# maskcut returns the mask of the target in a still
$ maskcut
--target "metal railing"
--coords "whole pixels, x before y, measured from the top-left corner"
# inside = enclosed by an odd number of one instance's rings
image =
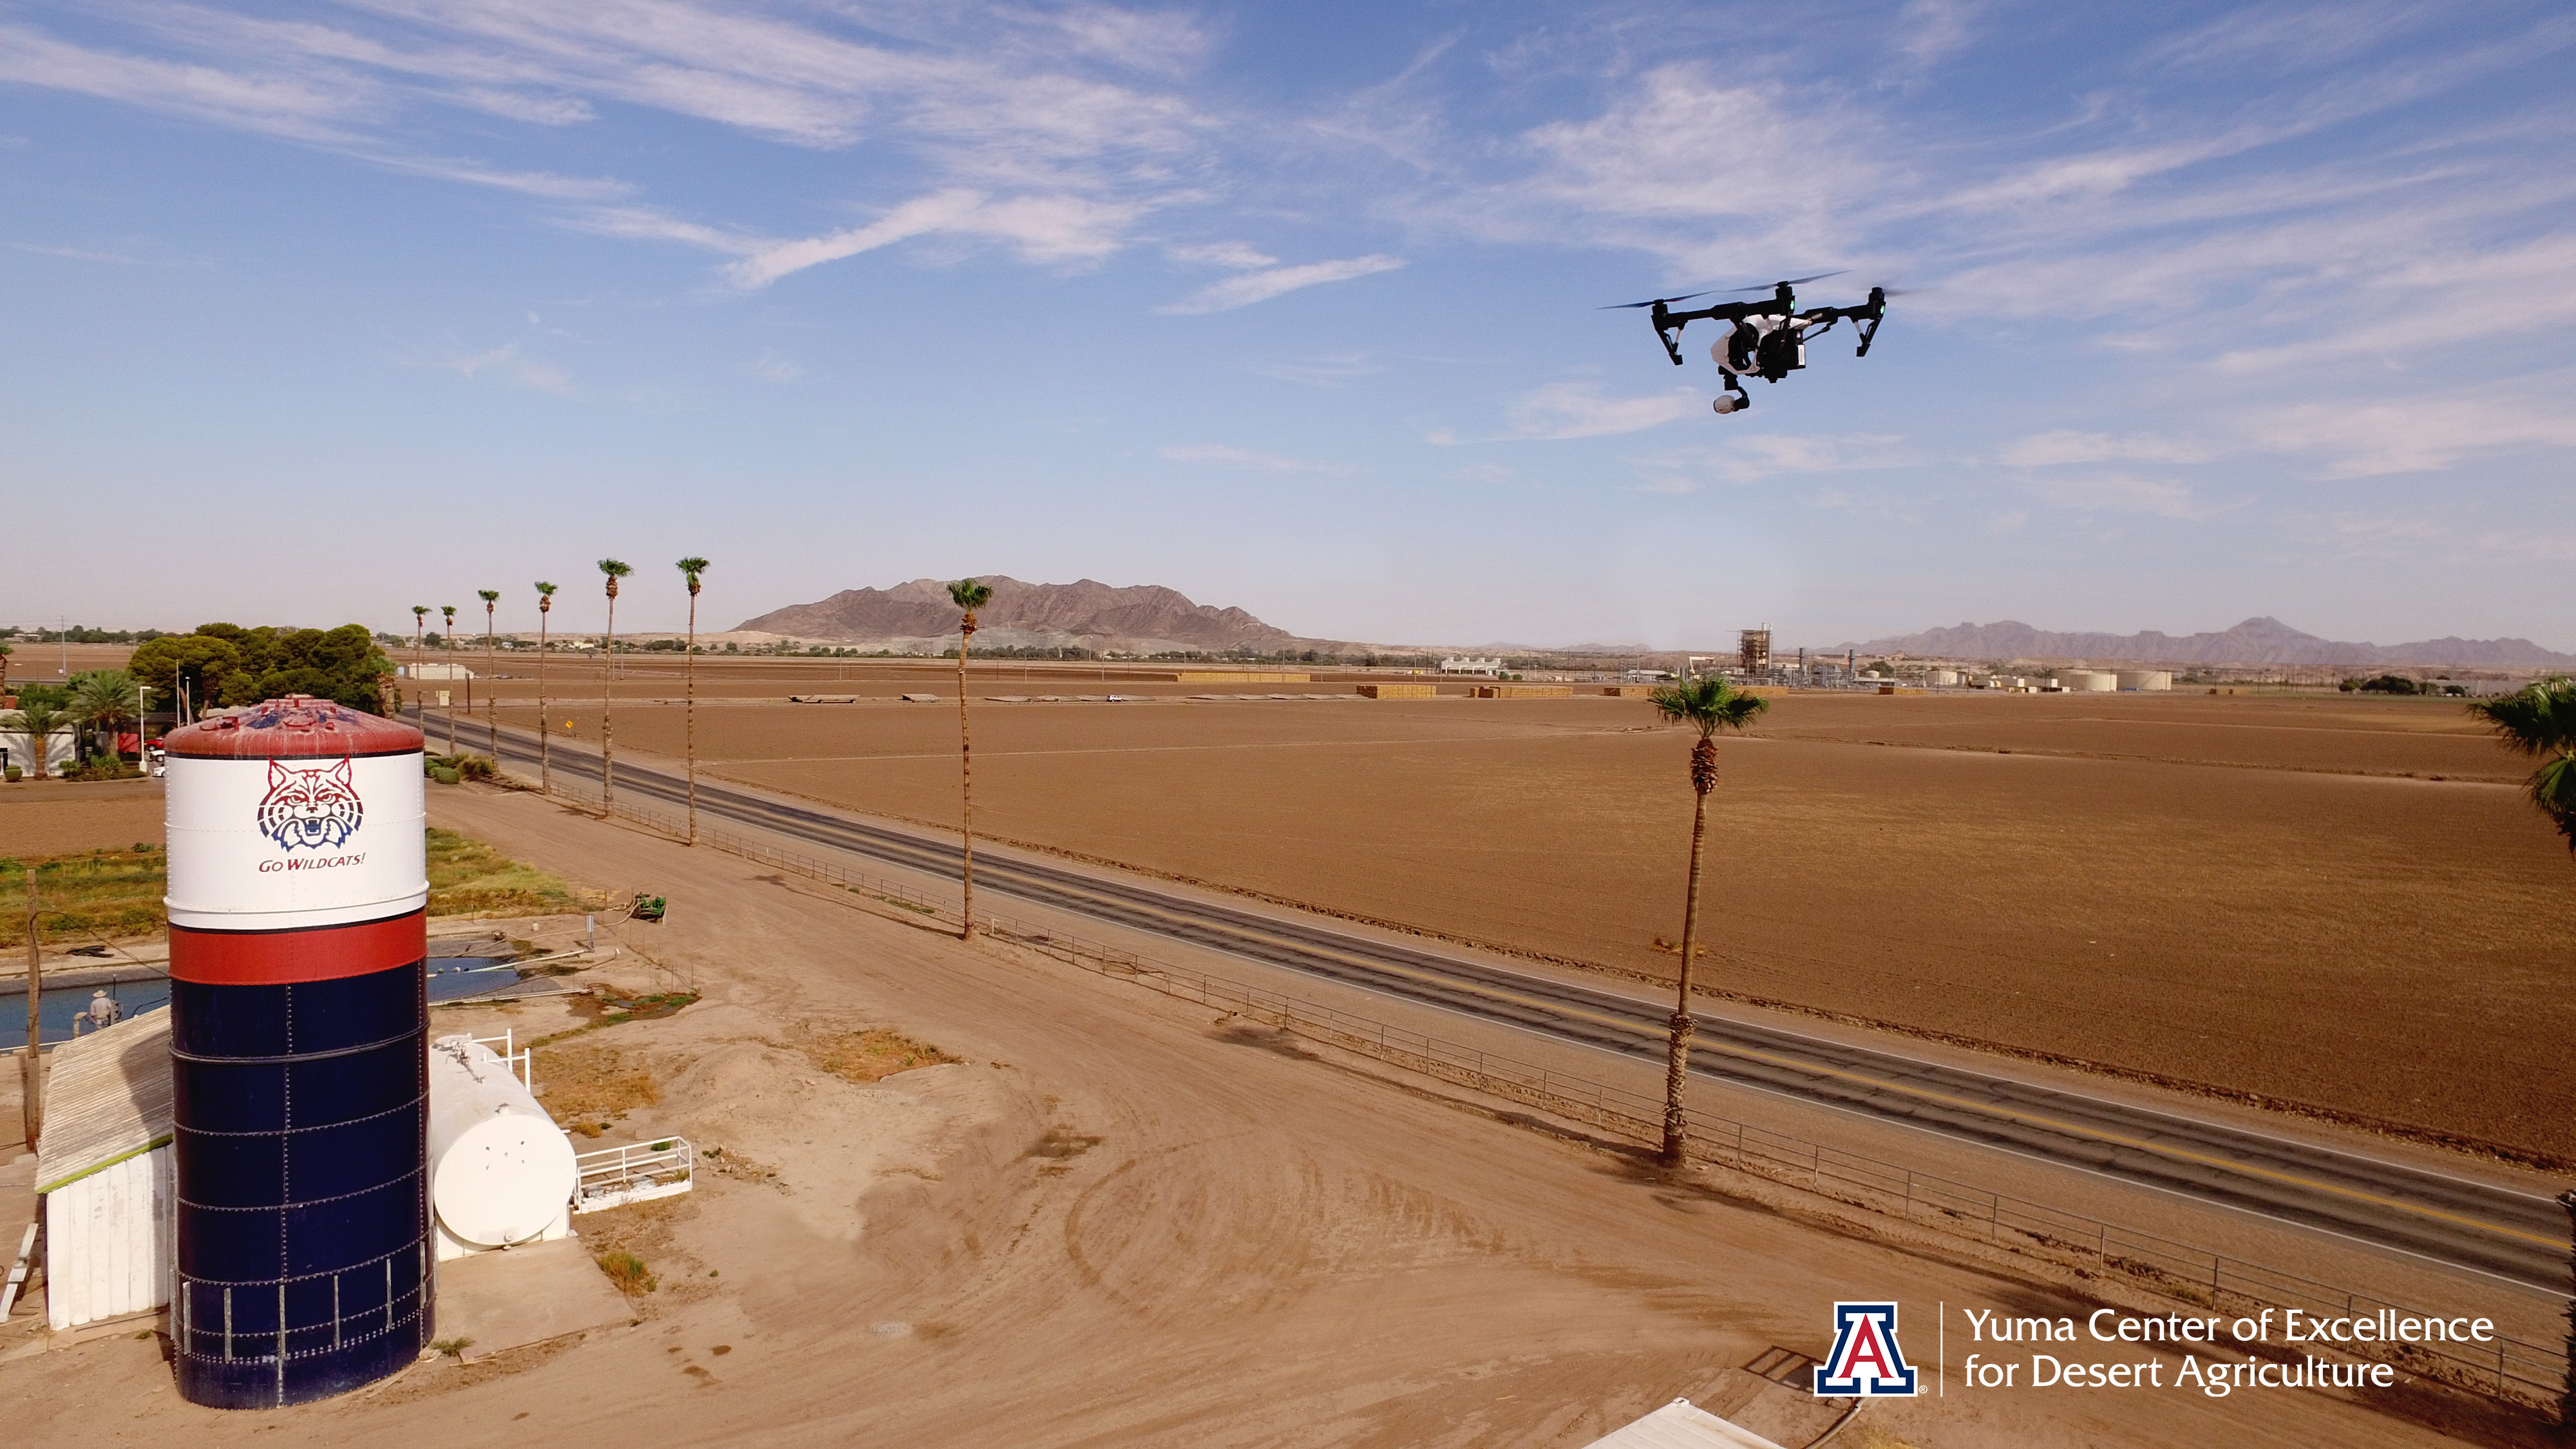
[[[2139,1288],[2201,1307],[2237,1303],[2348,1316],[2391,1309],[2401,1316],[2455,1318],[2114,1222],[1692,1107],[1687,1112],[1691,1156],[1816,1193],[1834,1201],[2015,1251],[2118,1273]],[[1242,1016],[1421,1075],[1527,1105],[1646,1146],[1662,1143],[1663,1099],[1438,1038],[1310,1000],[1148,960],[1130,951],[994,913],[977,912],[988,932],[1071,965]],[[2488,1346],[2395,1345],[2384,1351],[2387,1360],[2411,1372],[2525,1407],[2555,1402],[2569,1383],[2566,1347],[2498,1335]],[[861,893],[945,922],[958,921],[956,905],[838,860],[701,824],[697,843]],[[619,802],[613,813],[676,837],[685,829],[679,818]]]
[[[646,1144],[628,1144],[575,1155],[578,1175],[572,1210],[578,1214],[690,1191],[694,1183],[694,1149],[686,1138],[673,1137]]]

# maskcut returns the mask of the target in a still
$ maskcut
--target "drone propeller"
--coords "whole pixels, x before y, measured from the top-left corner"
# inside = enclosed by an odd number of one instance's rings
[[[1683,301],[1711,294],[1706,292],[1702,292],[1625,304],[1611,304],[1595,310],[1614,310],[1652,307],[1661,304]]]
[[[1734,289],[1728,289],[1728,294],[1770,291],[1775,290],[1777,286],[1794,286],[1846,274],[1843,269],[1794,279],[1787,279],[1777,284],[1765,284]]]

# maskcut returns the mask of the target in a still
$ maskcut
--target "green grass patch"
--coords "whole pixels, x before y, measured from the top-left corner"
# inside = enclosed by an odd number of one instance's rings
[[[166,859],[161,847],[140,843],[132,847],[45,857],[0,859],[0,919],[15,918],[17,924],[10,934],[22,939],[27,871],[34,869],[40,901],[39,933],[47,942],[82,941],[156,933],[165,927]]]
[[[0,859],[0,921],[15,919],[10,935],[22,931],[26,871],[34,869],[40,901],[40,938],[50,943],[154,935],[166,929],[167,858],[163,847],[140,842],[132,847],[44,857]],[[427,832],[429,913],[434,916],[556,913],[600,909],[605,898],[586,896],[556,877],[505,857],[488,845],[451,831],[433,828]]]
[[[513,914],[545,914],[597,909],[602,902],[573,889],[559,878],[504,856],[492,847],[452,831],[433,827],[427,831],[429,910],[433,916]]]

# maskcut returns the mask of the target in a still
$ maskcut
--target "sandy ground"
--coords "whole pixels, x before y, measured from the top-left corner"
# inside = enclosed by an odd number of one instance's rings
[[[618,969],[707,993],[682,1015],[585,1034],[654,1072],[662,1100],[619,1125],[639,1135],[681,1129],[727,1164],[677,1203],[584,1219],[591,1241],[635,1250],[657,1274],[642,1325],[464,1367],[426,1363],[376,1391],[297,1411],[224,1414],[175,1403],[152,1342],[117,1337],[31,1357],[0,1357],[13,1441],[71,1445],[309,1439],[343,1443],[519,1444],[603,1436],[638,1444],[1575,1446],[1680,1393],[1799,1446],[1828,1422],[1815,1403],[1743,1371],[1776,1351],[1822,1353],[1835,1297],[1899,1297],[1911,1355],[1948,1394],[1879,1404],[1843,1443],[1923,1446],[2433,1444],[2476,1423],[2399,1418],[2403,1400],[2288,1391],[1963,1391],[1962,1308],[2083,1314],[2084,1299],[1923,1248],[1890,1249],[1644,1166],[1633,1155],[1366,1078],[1270,1031],[874,915],[751,866],[609,827],[522,797],[442,794],[437,818],[577,880],[667,879],[684,907],[659,934],[629,933],[661,966]],[[962,1058],[858,1086],[820,1070],[798,1040],[886,1025]],[[528,1007],[531,1030],[562,1008]]]
[[[158,780],[109,781],[90,783],[23,780],[14,785],[0,785],[0,856],[41,856],[161,842],[164,826],[162,786]]]
[[[1715,926],[1709,985],[1735,996],[2101,1065],[2125,1073],[2319,1109],[2554,1162],[2576,1161],[2576,1124],[2554,1105],[2576,1098],[2576,1006],[2558,986],[2576,966],[2576,876],[2559,841],[2514,788],[2521,768],[2447,701],[2264,697],[1792,695],[1746,738],[1724,744],[1706,902]],[[1636,700],[999,704],[977,700],[978,828],[995,836],[1451,937],[1666,980],[1679,931],[1690,812],[1685,739]],[[957,797],[953,687],[938,705],[711,703],[698,716],[699,755],[707,772],[901,818],[953,823]],[[631,700],[614,717],[626,749],[680,752],[684,712]],[[549,714],[595,740],[597,704]]]

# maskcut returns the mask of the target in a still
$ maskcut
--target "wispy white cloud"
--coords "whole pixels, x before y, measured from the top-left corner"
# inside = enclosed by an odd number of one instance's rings
[[[1177,315],[1199,315],[1240,308],[1307,287],[1343,281],[1400,268],[1406,264],[1403,258],[1385,255],[1367,255],[1353,258],[1263,269],[1220,281],[1183,300],[1156,308],[1158,312]]]
[[[1279,259],[1240,241],[1218,242],[1175,246],[1168,249],[1168,255],[1183,262],[1241,270],[1273,266]]]
[[[1221,444],[1164,447],[1159,453],[1166,461],[1271,473],[1299,473],[1333,475],[1350,475],[1364,470],[1352,464],[1290,457]]]
[[[802,365],[772,349],[764,349],[760,357],[747,364],[748,371],[763,381],[779,384],[793,382],[804,376],[805,370]]]
[[[2538,449],[2576,449],[2576,417],[2563,402],[2576,382],[2576,371],[2560,370],[2507,385],[2390,400],[2309,402],[2247,413],[2240,425],[2253,445],[2267,451],[2306,455],[2317,461],[2317,475],[2326,479],[2352,479],[2449,469],[2473,458]]]
[[[1273,360],[1249,365],[1248,370],[1256,374],[1316,387],[1338,387],[1355,379],[1384,373],[1387,367],[1368,353],[1348,353]]]
[[[1798,435],[1749,433],[1729,436],[1723,443],[1666,450],[1626,457],[1651,492],[1694,492],[1712,483],[1748,484],[1779,475],[1883,470],[1920,463],[1920,456],[1894,435],[1855,435],[1832,438]]]
[[[2214,505],[2200,498],[2189,484],[2165,479],[2147,478],[2115,472],[2036,479],[2026,484],[2023,491],[2037,501],[2072,511],[2148,515],[2183,521],[2199,521],[2243,504]]]
[[[469,381],[488,375],[527,389],[568,397],[573,391],[571,372],[556,365],[524,356],[519,343],[510,343],[479,353],[449,357],[436,364],[445,370],[452,371]]]
[[[1513,439],[1560,440],[1616,435],[1644,430],[1707,411],[1710,403],[1695,389],[1681,389],[1642,396],[1612,396],[1604,393],[1600,384],[1591,382],[1557,382],[1532,390],[1511,404],[1505,437]]]
[[[2115,435],[2062,430],[2023,437],[2001,449],[1998,461],[2013,467],[2035,467],[2115,461],[2136,461],[2186,464],[2204,462],[2217,455],[2213,449],[2193,441],[2146,434]]]

